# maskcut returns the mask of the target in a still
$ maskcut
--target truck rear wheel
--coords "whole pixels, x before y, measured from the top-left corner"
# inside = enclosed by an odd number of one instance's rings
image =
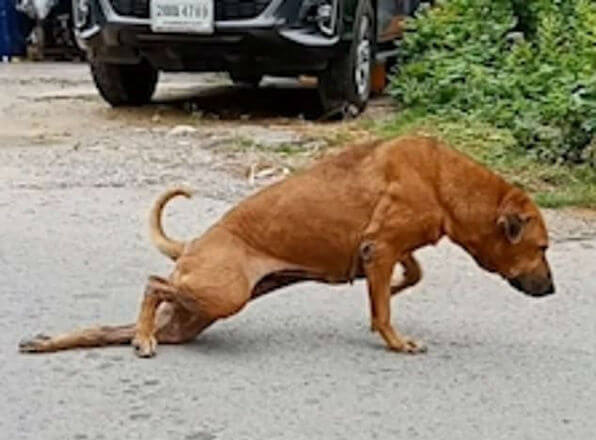
[[[113,107],[124,106],[140,106],[149,103],[155,90],[158,78],[158,71],[151,66],[148,62],[144,60],[138,64],[113,64],[92,60],[90,62],[91,71],[94,82],[101,96]]]

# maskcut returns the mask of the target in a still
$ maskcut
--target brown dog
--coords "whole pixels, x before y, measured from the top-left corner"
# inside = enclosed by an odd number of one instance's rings
[[[191,340],[214,321],[237,314],[249,300],[286,285],[305,280],[314,280],[329,283],[343,283],[366,277],[370,300],[372,329],[379,332],[390,349],[412,353],[424,351],[423,345],[395,330],[390,321],[390,296],[420,281],[421,271],[412,254],[418,248],[435,243],[445,235],[472,255],[482,268],[501,275],[516,288],[532,296],[544,296],[555,291],[545,254],[548,244],[547,230],[539,210],[526,194],[468,158],[430,138],[406,137],[384,142],[380,141],[351,148],[323,160],[308,170],[258,192],[234,208],[200,237],[186,244],[166,237],[161,226],[161,212],[168,200],[177,195],[190,196],[185,189],[172,189],[159,198],[151,214],[151,237],[160,251],[177,262],[170,278],[149,277],[136,325],[91,328],[53,337],[40,336],[19,345],[22,352],[44,352],[72,348],[132,342],[139,356],[147,357],[155,355],[157,343],[181,343]],[[395,286],[390,285],[395,263],[404,265],[405,280]]]

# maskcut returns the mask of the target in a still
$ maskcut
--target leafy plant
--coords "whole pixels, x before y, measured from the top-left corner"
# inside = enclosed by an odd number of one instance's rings
[[[443,119],[473,121],[490,124],[499,130],[508,130],[515,141],[511,147],[540,162],[577,164],[586,162],[596,168],[595,140],[596,134],[596,2],[589,0],[442,0],[435,7],[422,9],[415,18],[408,22],[406,34],[402,43],[399,63],[391,84],[391,93],[405,111],[398,118],[437,116]]]

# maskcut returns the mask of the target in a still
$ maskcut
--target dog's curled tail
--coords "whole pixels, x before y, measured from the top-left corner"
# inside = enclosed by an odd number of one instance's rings
[[[182,255],[185,245],[185,243],[171,239],[165,235],[162,225],[161,216],[163,209],[169,200],[177,196],[183,196],[189,199],[192,195],[192,191],[184,187],[175,187],[166,191],[158,197],[150,213],[150,236],[153,243],[160,252],[176,261]]]

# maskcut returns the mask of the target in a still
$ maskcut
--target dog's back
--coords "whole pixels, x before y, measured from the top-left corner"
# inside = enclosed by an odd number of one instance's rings
[[[377,168],[381,165],[375,156],[381,142],[377,141],[348,149],[338,154],[327,157],[312,167],[253,195],[232,209],[218,224],[236,235],[241,236],[248,245],[264,253],[300,266],[324,268],[328,273],[343,277],[353,258],[353,252],[360,238],[359,233],[366,225],[383,188],[383,179]]]

